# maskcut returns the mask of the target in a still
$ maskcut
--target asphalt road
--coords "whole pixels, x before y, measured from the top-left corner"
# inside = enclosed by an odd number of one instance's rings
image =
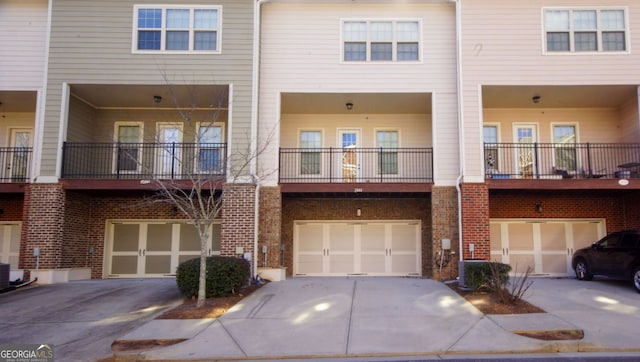
[[[6,293],[0,294],[0,344],[13,343],[26,344],[48,344],[53,346],[55,361],[94,361],[112,356],[111,343],[118,338],[153,318],[166,309],[180,303],[181,298],[174,279],[117,279],[77,281],[59,284],[30,286]]]

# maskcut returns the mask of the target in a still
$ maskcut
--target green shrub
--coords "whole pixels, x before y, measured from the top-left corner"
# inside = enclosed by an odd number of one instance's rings
[[[508,274],[511,269],[511,265],[495,262],[487,262],[485,263],[481,262],[479,263],[465,263],[464,267],[465,281],[465,285],[470,288],[475,292],[485,289],[492,290],[494,289],[494,278],[498,278],[502,285],[506,285],[509,278]],[[498,277],[494,276],[494,270],[498,272]]]
[[[212,256],[206,259],[207,270],[206,277],[206,297],[222,297],[232,295],[239,291],[248,284],[250,277],[250,263],[246,260],[234,257]],[[178,266],[176,274],[176,282],[181,293],[186,297],[194,297],[198,295],[199,279],[200,259],[196,258],[183,262]]]

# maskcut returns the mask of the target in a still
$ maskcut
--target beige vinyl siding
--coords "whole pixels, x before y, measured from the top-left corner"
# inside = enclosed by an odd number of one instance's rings
[[[70,97],[69,102],[69,108],[74,111],[69,112],[69,118],[67,126],[67,132],[65,141],[70,142],[95,142],[95,126],[93,121],[96,117],[96,113],[95,109],[76,97]]]
[[[431,121],[423,115],[378,115],[366,116],[358,115],[354,116],[336,115],[283,115],[281,123],[281,147],[290,148],[299,148],[299,133],[303,130],[321,130],[323,135],[322,147],[339,147],[338,134],[338,129],[356,129],[361,130],[361,142],[360,147],[365,148],[377,147],[376,140],[376,130],[398,130],[400,138],[399,147],[407,148],[416,147],[431,147]]]
[[[462,12],[462,38],[461,51],[464,128],[465,160],[465,178],[482,178],[483,165],[481,149],[483,116],[480,111],[481,97],[479,85],[617,85],[640,84],[640,55],[637,51],[640,47],[640,2],[617,0],[604,1],[598,0],[566,0],[562,2],[551,0],[512,1],[494,0],[461,0]],[[618,7],[627,9],[629,47],[628,52],[616,53],[582,54],[570,53],[544,54],[543,7],[590,8]],[[637,121],[625,123],[628,131],[633,130],[633,134],[638,134]],[[484,122],[493,121],[484,115]]]
[[[604,143],[623,142],[625,136],[622,131],[620,114],[619,110],[606,108],[582,109],[545,109],[543,113],[535,109],[484,109],[484,122],[494,124],[499,122],[499,142],[510,143],[514,142],[513,123],[519,123],[536,124],[538,129],[537,141],[541,143],[553,143],[553,124],[569,124],[576,125],[577,137],[577,142],[584,143]]]
[[[456,57],[455,12],[454,4],[396,3],[392,6],[385,4],[344,2],[317,2],[299,3],[263,3],[261,42],[261,81],[259,118],[260,130],[263,140],[270,134],[275,134],[273,145],[260,160],[262,169],[269,170],[277,168],[279,137],[289,139],[290,135],[281,132],[279,101],[281,93],[383,93],[404,92],[431,93],[436,101],[431,107],[435,113],[432,128],[439,134],[424,133],[424,144],[432,144],[436,138],[441,146],[439,163],[442,168],[435,172],[441,178],[435,182],[454,182],[458,174],[458,154],[457,119],[456,92]],[[360,19],[419,19],[422,25],[421,62],[370,63],[341,62],[341,20]],[[277,174],[267,176],[266,184],[276,184]],[[325,127],[324,120],[315,127]],[[391,122],[386,126],[393,127],[395,123]]]
[[[634,97],[623,105],[621,106],[620,113],[620,131],[623,136],[620,142],[636,143],[640,141],[640,112],[638,103],[640,100],[638,97]]]
[[[43,135],[43,148],[40,175],[55,176],[61,108],[63,84],[196,84],[200,85],[215,84],[231,84],[233,90],[232,99],[234,147],[246,150],[251,120],[252,92],[253,8],[255,3],[251,0],[223,0],[215,3],[222,6],[222,27],[221,54],[132,54],[133,20],[133,5],[158,4],[155,0],[105,0],[93,1],[69,0],[55,0],[53,4],[49,69],[47,90],[48,94]],[[211,3],[199,0],[186,5],[211,5]],[[175,4],[163,1],[159,3]]]
[[[2,0],[0,6],[0,90],[17,89],[41,89],[44,78],[47,14],[47,1],[41,0]]]

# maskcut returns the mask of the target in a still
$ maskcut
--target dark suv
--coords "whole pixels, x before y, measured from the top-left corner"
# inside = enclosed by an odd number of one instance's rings
[[[638,292],[640,292],[640,230],[627,230],[609,234],[589,247],[577,250],[574,254],[572,260],[572,266],[579,280],[591,280],[594,275],[602,275],[610,277],[631,280],[633,285]]]

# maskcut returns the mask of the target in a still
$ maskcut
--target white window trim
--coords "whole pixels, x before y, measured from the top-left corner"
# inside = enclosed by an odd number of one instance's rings
[[[483,122],[482,127],[483,131],[485,126],[490,127],[495,127],[497,134],[497,144],[503,143],[501,141],[501,123],[491,122]],[[498,174],[501,169],[503,169],[502,164],[502,157],[498,157],[497,164],[494,165],[494,169]],[[484,138],[484,134],[482,137],[482,146],[483,156],[482,154],[483,164],[486,160],[484,154],[485,149],[484,144],[485,143]],[[483,173],[487,169],[485,164],[483,167]],[[498,156],[499,156],[500,150],[499,146],[497,149]]]
[[[221,131],[221,138],[220,143],[222,144],[226,143],[225,132],[225,122],[197,122],[196,127],[195,138],[195,142],[196,154],[194,160],[193,168],[196,175],[201,174],[221,174],[217,172],[205,171],[201,171],[199,165],[200,167],[200,127],[220,127]],[[223,162],[228,163],[228,148],[227,148]],[[221,171],[223,175],[225,171],[226,173],[226,168]]]
[[[223,26],[222,21],[223,17],[222,10],[222,6],[218,5],[174,5],[147,4],[143,5],[134,5],[133,13],[132,36],[132,54],[219,54],[222,52],[222,32]],[[218,26],[216,30],[217,39],[216,40],[217,50],[168,50],[164,49],[166,45],[166,9],[188,9],[192,15],[195,9],[217,9],[218,13]],[[142,50],[138,49],[138,18],[139,9],[161,9],[163,14],[162,19],[161,30],[160,50]],[[193,47],[193,39],[194,33],[193,23],[194,17],[190,15],[189,40],[189,47]]]
[[[374,140],[373,144],[375,145],[375,149],[379,149],[378,140],[377,136],[379,132],[396,132],[398,135],[398,143],[397,147],[398,149],[402,148],[402,142],[401,133],[400,129],[396,128],[386,128],[382,127],[380,128],[374,128]],[[376,159],[376,176],[379,177],[389,176],[393,177],[400,176],[404,175],[402,161],[402,157],[397,157],[397,173],[393,174],[387,173],[383,173],[385,174],[380,173],[380,168],[378,164],[378,159]],[[398,155],[398,153],[395,154]]]
[[[541,43],[542,47],[542,53],[545,55],[559,55],[563,56],[570,55],[616,55],[631,54],[631,47],[629,23],[629,12],[628,7],[620,7],[616,6],[610,7],[600,7],[596,6],[592,7],[583,7],[578,6],[574,7],[543,7],[541,10],[541,35],[542,39]],[[625,26],[625,50],[621,51],[602,51],[602,30],[600,26],[596,29],[599,50],[595,51],[575,51],[574,37],[575,31],[573,27],[572,18],[570,18],[570,28],[565,32],[569,32],[570,36],[569,42],[570,50],[568,51],[547,51],[547,31],[545,27],[545,12],[548,10],[555,10],[572,12],[578,10],[593,10],[599,13],[603,10],[621,10],[624,12]],[[598,25],[600,18],[598,14]]]
[[[550,143],[555,144],[555,139],[554,131],[555,127],[560,126],[570,126],[574,127],[575,133],[575,144],[577,145],[580,141],[579,123],[575,122],[550,122]],[[582,165],[582,161],[580,157],[581,155],[580,151],[576,147],[576,167]],[[553,167],[556,167],[556,147],[553,147],[552,158]],[[579,172],[581,170],[575,170]]]
[[[423,61],[423,26],[421,18],[342,18],[340,21],[340,52],[339,50],[341,64],[421,64]],[[371,55],[371,43],[369,29],[368,25],[372,22],[392,22],[394,25],[394,30],[392,44],[392,61],[373,61],[370,59]],[[344,46],[345,42],[344,37],[344,22],[367,22],[366,60],[362,61],[346,61],[344,58]],[[412,61],[397,61],[397,42],[395,30],[395,22],[418,22],[418,60]]]
[[[137,143],[142,143],[144,135],[144,123],[135,121],[116,121],[114,124],[114,130],[113,137],[114,143],[119,143],[118,133],[119,127],[124,126],[138,126],[140,130],[138,137]],[[144,160],[143,153],[143,148],[138,149],[138,157],[139,161],[137,165],[137,169],[134,171],[132,170],[118,171],[118,150],[116,147],[114,150],[114,155],[112,165],[112,169],[113,173],[120,172],[118,173],[131,174],[140,173],[142,168],[141,160]]]
[[[324,129],[312,128],[298,128],[297,131],[297,139],[296,141],[298,150],[302,150],[301,141],[301,136],[302,132],[320,132],[320,150],[325,148],[325,134]],[[320,173],[316,175],[316,174],[309,175],[307,174],[302,174],[299,166],[301,161],[299,159],[296,163],[296,175],[299,177],[313,176],[321,178],[326,174],[321,150],[320,153]],[[300,151],[298,155],[301,158],[302,151]]]

